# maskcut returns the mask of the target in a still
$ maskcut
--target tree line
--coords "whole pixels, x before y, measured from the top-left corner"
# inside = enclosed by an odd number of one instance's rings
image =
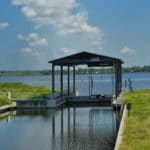
[[[50,70],[28,70],[24,71],[0,71],[0,76],[23,76],[40,75],[51,75],[52,71]],[[76,74],[86,74],[90,73],[99,74],[105,74],[114,73],[114,68],[77,68],[76,70]],[[150,66],[135,66],[131,67],[123,67],[122,70],[123,73],[127,73],[144,72],[150,72]],[[60,74],[60,69],[56,69],[55,72],[55,74]],[[67,68],[64,68],[63,74],[67,74]],[[73,71],[71,68],[70,72],[72,73]]]

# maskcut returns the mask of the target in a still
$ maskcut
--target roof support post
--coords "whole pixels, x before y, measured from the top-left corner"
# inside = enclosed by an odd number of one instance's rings
[[[61,75],[60,78],[60,83],[61,93],[61,97],[63,97],[63,66],[60,66]]]
[[[115,65],[115,96],[118,97],[122,90],[122,70],[121,63],[120,62],[116,62]]]
[[[52,93],[54,97],[55,87],[55,66],[56,65],[52,64]]]
[[[118,65],[119,72],[118,70],[119,74],[119,95],[122,91],[122,67],[120,62]]]
[[[73,90],[74,96],[76,91],[75,78],[75,66],[73,66]]]
[[[115,66],[115,96],[117,99],[118,95],[118,63],[116,61]]]
[[[68,97],[70,94],[70,66],[68,66]]]

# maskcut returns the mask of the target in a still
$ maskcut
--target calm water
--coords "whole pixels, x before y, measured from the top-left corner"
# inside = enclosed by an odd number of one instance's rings
[[[5,119],[0,120],[0,150],[109,150],[113,149],[114,141],[116,136],[116,132],[118,127],[119,117],[118,113],[114,112],[112,108],[94,107],[79,108],[75,107],[71,107],[69,108],[65,108],[58,110],[22,110],[15,112],[10,112],[10,115]],[[103,94],[112,93],[113,89],[112,74],[99,75],[95,74],[93,77],[94,86],[93,89],[93,93]],[[0,77],[0,82],[15,82],[13,81],[22,82],[36,86],[39,85],[43,85],[51,88],[51,76],[28,76],[26,77]],[[125,81],[129,78],[133,81],[133,89],[150,89],[150,73],[134,73],[132,74],[123,74],[123,86]],[[89,81],[88,79],[88,75],[76,75],[76,85],[79,95],[88,95],[88,85]],[[56,76],[56,88],[59,89],[60,85],[60,76]],[[67,81],[65,75],[64,85],[67,90]]]
[[[22,110],[15,112],[7,118],[0,121],[0,150],[109,150],[113,149],[114,142],[116,135],[117,114],[110,108],[91,107],[81,108],[74,107],[70,108],[65,108],[55,111],[57,110]]]
[[[93,87],[93,94],[112,94],[114,87],[112,80],[112,76],[114,76],[114,74],[103,74],[105,75],[94,74],[93,77],[94,86]],[[20,76],[16,77],[0,77],[0,82],[3,81],[13,82],[16,81],[22,82],[33,85],[37,86],[38,85],[43,85],[48,87],[51,88],[51,76]],[[150,89],[150,73],[125,73],[127,74],[123,74],[123,87],[124,85],[124,81],[129,79],[130,78],[132,80],[133,84],[133,89]],[[87,75],[76,75],[76,88],[78,91],[80,96],[81,95],[88,95],[89,87],[89,76]],[[56,90],[60,88],[60,76],[57,75],[55,81]],[[67,76],[64,76],[64,82],[63,80],[64,85],[64,89],[67,89]],[[71,86],[72,84],[72,77],[71,79]]]

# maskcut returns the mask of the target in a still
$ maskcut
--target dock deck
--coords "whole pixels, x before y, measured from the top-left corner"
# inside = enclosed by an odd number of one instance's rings
[[[108,96],[103,97],[99,98],[91,96],[90,97],[88,96],[67,96],[63,97],[51,100],[29,100],[27,101],[17,100],[16,103],[17,108],[56,108],[62,105],[69,105],[76,104],[80,106],[81,105],[89,105],[94,104],[92,105],[96,104],[98,106],[111,106],[112,102],[112,97]]]

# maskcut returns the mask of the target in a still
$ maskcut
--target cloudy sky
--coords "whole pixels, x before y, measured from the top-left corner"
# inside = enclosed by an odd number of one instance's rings
[[[48,63],[49,60],[82,51],[88,51],[96,53],[120,58],[124,60],[125,62],[124,66],[146,65],[150,65],[150,1],[146,0],[1,0],[0,3],[0,70],[7,70],[48,69],[51,67]]]

